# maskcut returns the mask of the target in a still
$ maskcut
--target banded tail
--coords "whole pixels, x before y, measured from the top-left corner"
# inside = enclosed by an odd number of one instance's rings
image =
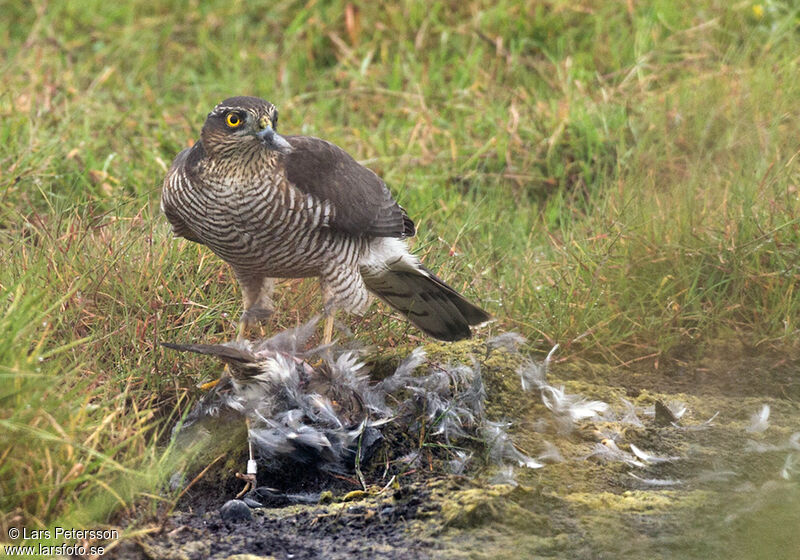
[[[470,302],[440,279],[406,251],[403,243],[403,252],[386,259],[380,259],[378,255],[373,255],[361,268],[362,277],[367,288],[378,297],[393,308],[405,315],[409,321],[425,333],[437,339],[445,341],[453,341],[465,339],[471,336],[470,326],[481,324],[490,319],[490,314]]]

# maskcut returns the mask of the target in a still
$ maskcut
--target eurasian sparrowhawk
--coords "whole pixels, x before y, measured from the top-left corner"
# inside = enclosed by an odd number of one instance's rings
[[[485,322],[490,315],[467,300],[428,270],[409,252],[404,239],[415,234],[415,226],[402,207],[397,204],[383,181],[342,149],[326,140],[304,136],[281,136],[277,133],[278,111],[271,103],[256,97],[232,97],[221,102],[208,114],[199,141],[176,157],[164,181],[161,206],[175,234],[205,245],[231,266],[241,286],[244,303],[243,323],[248,326],[271,315],[273,278],[320,277],[326,314],[341,309],[358,315],[366,311],[369,291],[404,315],[423,332],[442,340],[458,340],[471,336],[470,326]]]

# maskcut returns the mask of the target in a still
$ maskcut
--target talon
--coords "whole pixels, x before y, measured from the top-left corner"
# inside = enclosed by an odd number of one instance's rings
[[[241,320],[248,328],[251,328],[268,321],[274,313],[272,309],[261,307],[253,307],[248,309],[242,313]]]
[[[222,380],[223,379],[222,377],[218,378],[218,379],[198,385],[198,388],[205,391],[210,390],[217,386]]]
[[[237,499],[243,496],[248,492],[256,487],[257,480],[256,479],[256,475],[252,474],[243,474],[237,471],[234,475],[238,478],[245,481],[245,485],[243,489],[235,496]]]
[[[215,387],[229,375],[229,366],[226,364],[224,370],[222,374],[218,379],[201,384],[197,386],[200,389],[206,391],[213,389]]]
[[[260,307],[252,307],[242,313],[239,325],[238,339],[244,339],[249,331],[256,329],[258,329],[261,335],[264,335],[263,325],[268,321],[273,314],[273,310],[268,308]]]

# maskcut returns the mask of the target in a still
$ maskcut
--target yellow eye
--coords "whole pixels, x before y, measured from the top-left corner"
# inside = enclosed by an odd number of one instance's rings
[[[235,128],[241,125],[243,121],[242,120],[237,113],[232,112],[227,114],[226,121],[227,125],[232,128]]]

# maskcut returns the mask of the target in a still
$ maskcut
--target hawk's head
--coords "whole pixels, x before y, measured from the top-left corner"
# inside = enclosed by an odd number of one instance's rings
[[[274,105],[265,100],[255,97],[239,96],[226,99],[220,103],[209,113],[202,130],[202,138],[204,147],[209,153],[219,156],[240,155],[258,147],[285,154],[292,150],[291,145],[281,136],[277,134],[278,112]]]

